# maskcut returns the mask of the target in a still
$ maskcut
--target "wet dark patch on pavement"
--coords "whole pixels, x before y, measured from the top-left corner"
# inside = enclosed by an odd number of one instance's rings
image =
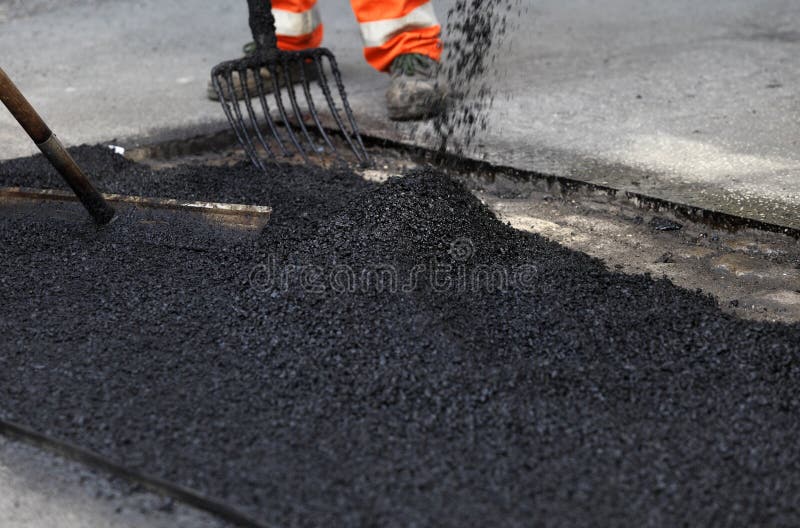
[[[740,321],[721,312],[709,296],[677,288],[665,280],[608,272],[601,262],[505,225],[460,184],[433,171],[421,170],[383,184],[369,183],[352,174],[296,166],[265,177],[245,164],[229,168],[181,167],[154,172],[98,148],[83,148],[74,153],[105,192],[271,205],[273,220],[256,244],[226,244],[197,240],[202,252],[151,243],[136,234],[114,241],[78,236],[54,221],[5,221],[0,234],[4,257],[0,264],[0,413],[44,432],[80,443],[127,464],[224,498],[276,525],[528,525],[535,519],[545,525],[629,524],[797,524],[800,484],[798,434],[799,327]],[[61,185],[40,159],[0,164],[1,185]]]

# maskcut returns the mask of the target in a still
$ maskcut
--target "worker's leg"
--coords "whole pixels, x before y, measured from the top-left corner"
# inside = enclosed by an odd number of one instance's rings
[[[364,53],[368,63],[380,71],[388,72],[394,59],[403,54],[421,54],[438,62],[441,55],[440,26],[430,0],[351,0],[351,4],[359,23],[364,46]]]
[[[279,48],[286,50],[301,50],[320,46],[323,36],[323,26],[316,5],[316,0],[272,0],[272,12],[274,16]]]
[[[392,79],[386,97],[389,118],[397,120],[421,119],[442,112],[445,98],[445,89],[437,80],[437,70],[442,51],[440,36],[441,28],[430,0],[350,0],[359,24],[364,45],[364,54],[367,62],[379,71],[391,73]]]

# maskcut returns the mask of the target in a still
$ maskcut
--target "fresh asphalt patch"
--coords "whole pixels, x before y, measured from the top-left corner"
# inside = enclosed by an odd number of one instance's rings
[[[190,243],[155,242],[140,231],[95,231],[45,219],[6,218],[0,222],[0,336],[0,414],[51,435],[78,443],[120,462],[222,498],[271,523],[287,526],[422,526],[624,525],[799,524],[800,327],[739,320],[720,311],[712,298],[647,276],[612,273],[597,260],[504,225],[458,182],[426,169],[381,183],[368,182],[349,172],[290,166],[265,176],[246,165],[231,167],[183,167],[153,171],[98,147],[74,151],[102,190],[115,193],[271,205],[272,221],[255,243],[198,237]],[[39,158],[0,164],[0,185],[62,186]]]

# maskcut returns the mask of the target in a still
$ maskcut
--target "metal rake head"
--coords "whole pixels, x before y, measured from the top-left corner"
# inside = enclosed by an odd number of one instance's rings
[[[339,131],[361,165],[368,165],[369,158],[347,98],[335,57],[325,47],[299,51],[289,51],[258,49],[255,54],[242,59],[224,62],[214,67],[211,74],[212,82],[225,114],[241,145],[253,163],[263,171],[268,170],[264,159],[275,160],[277,155],[290,156],[297,153],[308,163],[311,155],[322,155],[328,150],[339,157],[333,139],[324,126],[314,96],[324,101],[330,113],[333,129]]]

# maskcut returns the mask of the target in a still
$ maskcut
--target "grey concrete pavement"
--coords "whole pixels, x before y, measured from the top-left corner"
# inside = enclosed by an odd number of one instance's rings
[[[621,0],[556,2],[545,0],[532,4],[516,22],[498,57],[494,86],[498,94],[488,131],[477,140],[467,155],[495,163],[578,179],[678,202],[800,228],[800,94],[800,5],[790,0],[727,0],[720,2]],[[58,2],[39,0],[31,14],[19,12],[19,2],[0,2],[0,49],[6,50],[3,65],[69,143],[108,141],[113,138],[130,145],[146,137],[163,139],[225,128],[220,109],[203,98],[208,70],[219,60],[237,56],[248,34],[243,0],[196,1],[114,0]],[[388,79],[370,70],[362,60],[356,24],[344,0],[320,3],[326,25],[326,45],[336,50],[357,115],[370,134],[426,145],[430,126],[395,125],[386,121],[382,95]],[[34,151],[8,117],[0,112],[0,158],[14,157]],[[453,2],[444,0],[435,5],[442,16]]]
[[[152,494],[133,489],[130,484],[112,478],[24,444],[10,441],[0,437],[0,526],[8,528],[225,528],[229,525],[207,514]]]
[[[11,9],[0,29],[0,49],[14,51],[5,53],[3,66],[56,132],[69,144],[144,137],[170,130],[188,128],[221,127],[223,118],[218,107],[204,98],[206,80],[211,66],[220,59],[240,54],[243,33],[246,29],[245,8],[235,9],[236,2],[199,2],[188,0],[173,2],[108,0],[100,2],[86,1],[61,6],[59,2],[49,2],[49,9],[40,8],[35,15],[16,17]],[[0,141],[3,145],[2,157],[7,158],[35,151],[4,111],[0,116]]]

